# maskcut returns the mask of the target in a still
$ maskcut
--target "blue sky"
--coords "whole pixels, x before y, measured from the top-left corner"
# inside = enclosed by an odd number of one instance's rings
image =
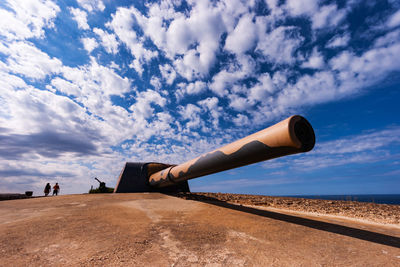
[[[73,1],[27,0],[5,0],[0,5],[0,192],[22,192],[29,189],[40,195],[45,184],[59,182],[63,193],[87,193],[95,175],[113,187],[125,161],[157,161],[167,163],[180,163],[269,126],[293,114],[302,114],[312,123],[318,140],[313,151],[260,163],[190,181],[191,191],[250,193],[271,195],[400,193],[400,59],[400,5],[398,1],[319,1],[315,0],[217,1],[135,1],[81,0]]]

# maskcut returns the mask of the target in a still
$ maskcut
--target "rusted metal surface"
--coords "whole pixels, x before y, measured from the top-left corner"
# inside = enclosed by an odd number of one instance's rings
[[[149,176],[149,182],[151,186],[162,187],[173,185],[175,183],[184,181],[206,175],[243,166],[254,163],[279,157],[309,151],[314,147],[315,141],[315,137],[313,129],[309,122],[301,116],[296,115],[288,118],[270,127],[253,134],[220,148],[179,165],[169,167],[154,173]]]

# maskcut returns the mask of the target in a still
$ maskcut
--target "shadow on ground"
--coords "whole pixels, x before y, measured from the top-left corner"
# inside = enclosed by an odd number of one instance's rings
[[[206,203],[213,205],[247,213],[265,217],[272,219],[291,223],[311,228],[338,234],[384,245],[400,248],[400,238],[370,231],[326,222],[290,215],[248,207],[228,203],[212,197],[189,194],[174,194],[170,196],[173,196]]]

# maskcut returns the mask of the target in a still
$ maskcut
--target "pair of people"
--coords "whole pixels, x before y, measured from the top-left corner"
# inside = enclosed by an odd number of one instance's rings
[[[58,184],[57,182],[53,187],[53,196],[55,195],[57,196],[60,189],[59,185]],[[44,190],[45,196],[49,196],[47,195],[49,194],[51,190],[51,186],[50,183],[47,183]]]

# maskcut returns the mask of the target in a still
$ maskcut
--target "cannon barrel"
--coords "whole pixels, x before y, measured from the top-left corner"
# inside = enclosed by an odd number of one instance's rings
[[[179,165],[173,165],[152,174],[148,177],[150,186],[155,187],[167,187],[191,179],[243,166],[254,163],[279,157],[287,155],[310,151],[314,147],[315,141],[315,137],[313,129],[309,122],[303,117],[298,115],[294,115],[270,127],[255,133],[208,153],[202,155]]]

